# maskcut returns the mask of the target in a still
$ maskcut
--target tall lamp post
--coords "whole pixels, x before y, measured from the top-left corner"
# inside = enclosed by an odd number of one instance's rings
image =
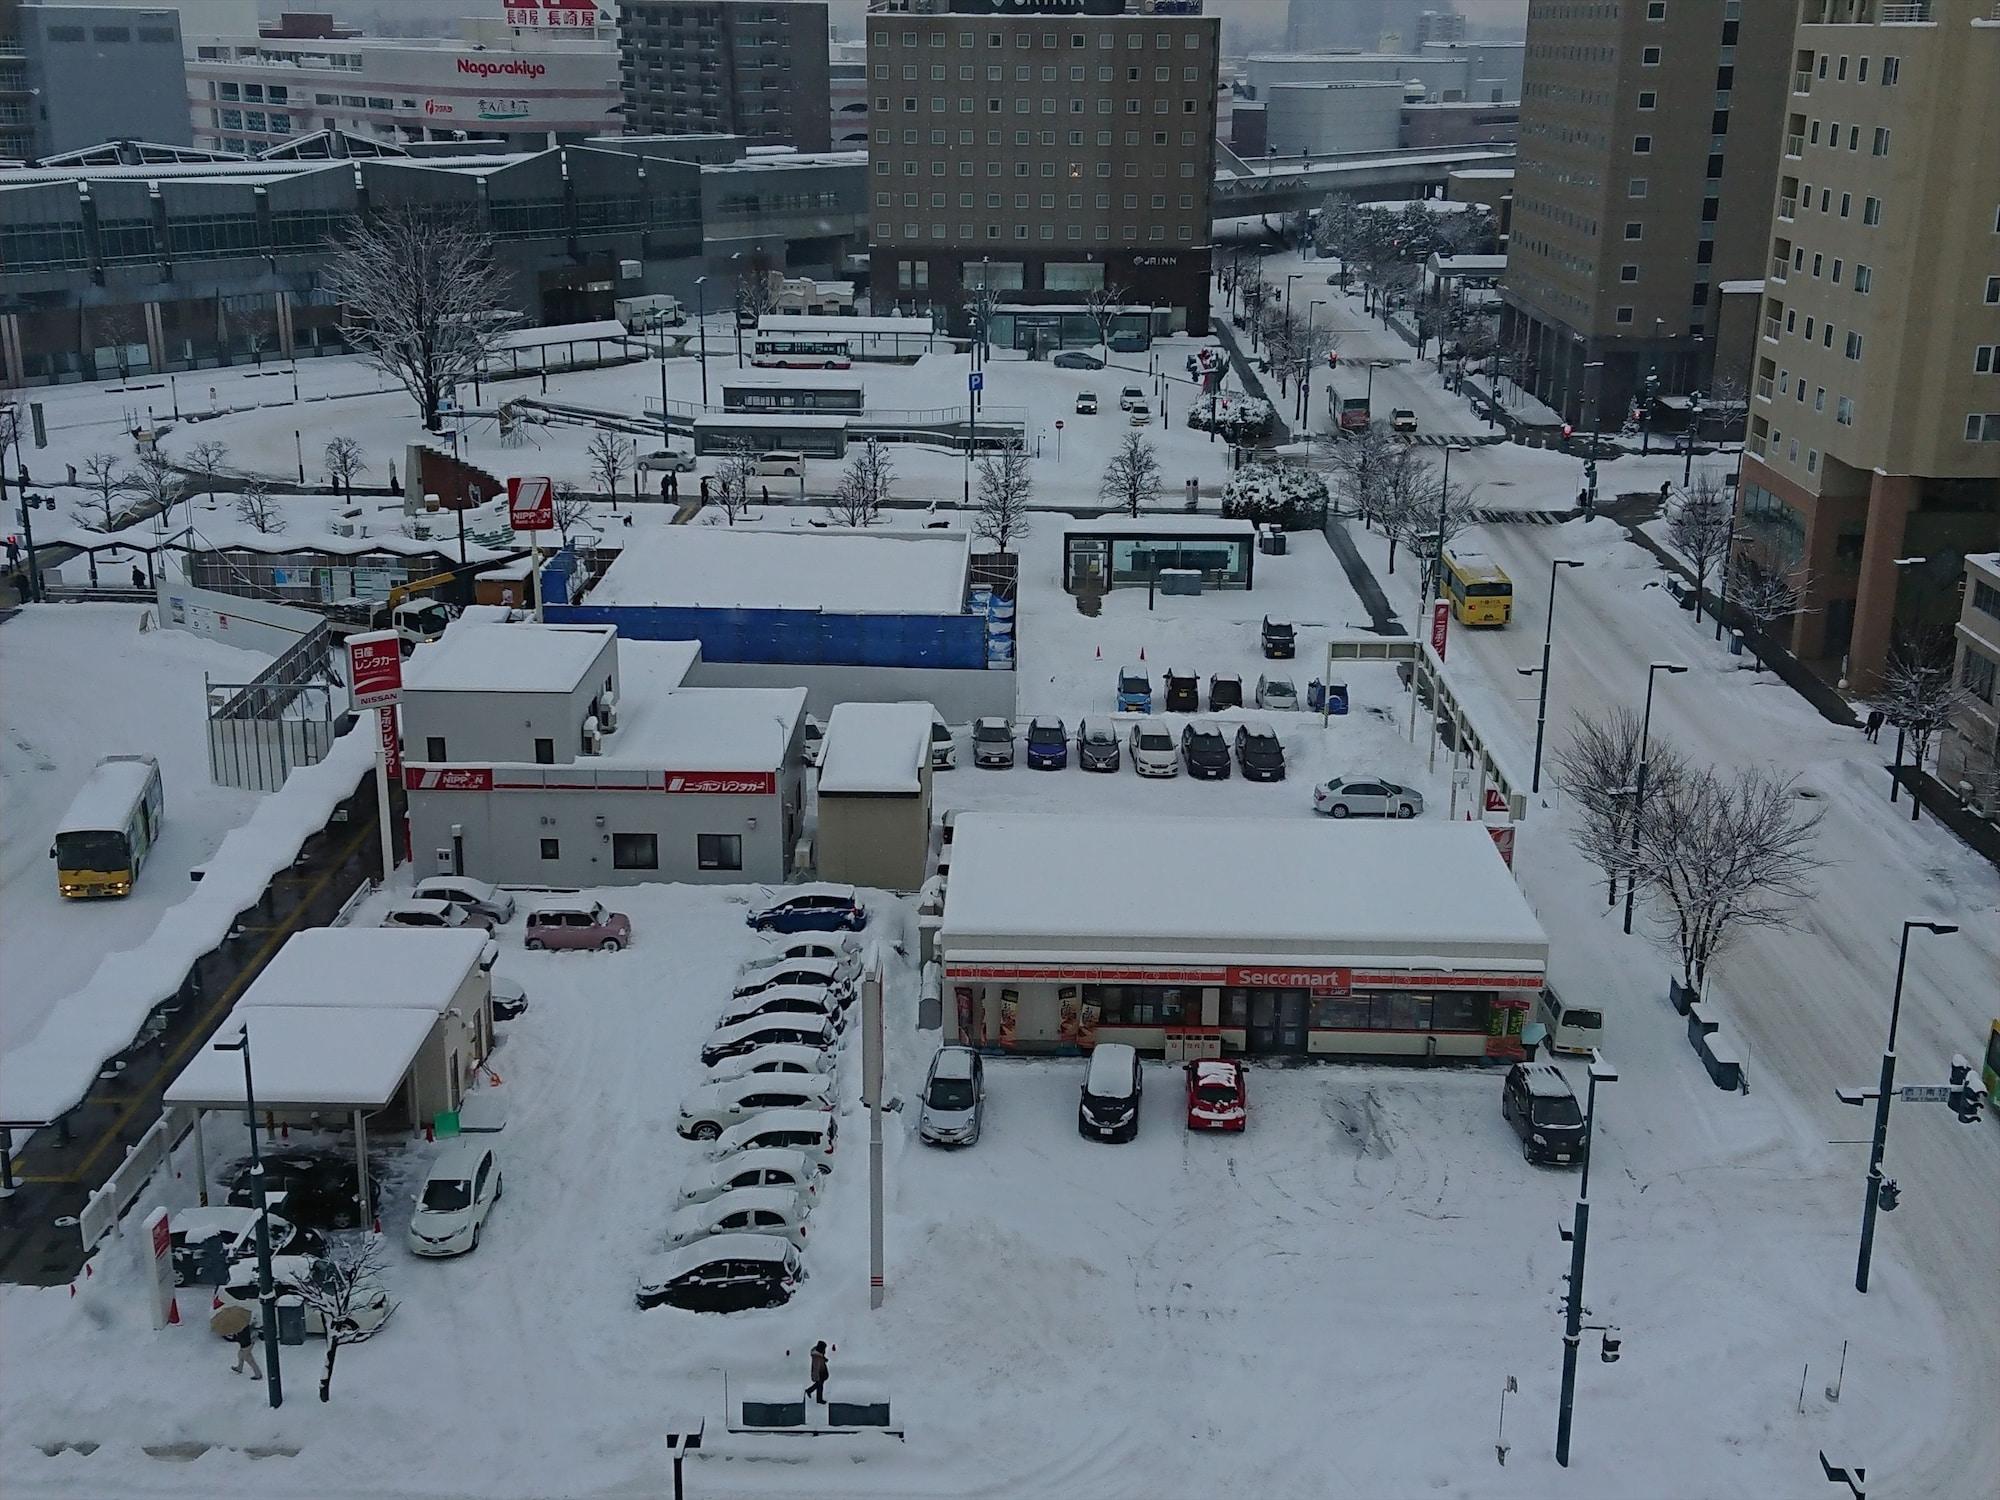
[[[1597,496],[1598,458],[1601,433],[1601,400],[1605,362],[1601,360],[1585,361],[1583,368],[1588,398],[1591,406],[1592,426],[1589,454],[1586,464],[1586,480],[1588,499],[1593,510]],[[1590,379],[1592,369],[1598,372],[1595,382]]]
[[[1665,662],[1649,663],[1647,691],[1644,708],[1635,787],[1632,827],[1631,850],[1636,854],[1639,839],[1648,769],[1648,752],[1651,705],[1657,673],[1664,671],[1671,675],[1683,674],[1689,670],[1685,665]],[[1631,869],[1626,872],[1626,891],[1623,918],[1623,932],[1631,933],[1636,880]]]
[[[1910,933],[1918,928],[1939,936],[1957,932],[1957,924],[1905,920],[1902,926],[1888,1035],[1882,1059],[1855,1281],[1856,1292],[1867,1293],[1876,1219],[1885,1186],[1881,1169],[1884,1156],[1896,1062],[1895,1049]]]
[[[1663,319],[1655,318],[1655,338],[1649,360],[1648,372],[1644,384],[1644,404],[1641,411],[1642,431],[1642,456],[1649,453],[1650,433],[1653,401],[1658,388],[1658,359],[1659,343],[1663,335]]]
[[[1285,311],[1289,320],[1292,298],[1292,283],[1302,278],[1305,273],[1288,273],[1285,280]]]
[[[1891,804],[1899,801],[1900,785],[1900,774],[1907,727],[1904,723],[1897,723],[1898,732],[1891,772]],[[1927,556],[1893,558],[1893,565],[1900,570],[1922,565],[1930,560]],[[1913,819],[1920,810],[1916,788],[1913,783]],[[1898,593],[1900,596],[1900,576]]]
[[[1562,1375],[1556,1450],[1557,1463],[1567,1468],[1569,1461],[1577,1360],[1582,1322],[1582,1301],[1590,1204],[1588,1190],[1594,1138],[1596,1087],[1618,1081],[1618,1072],[1593,1048],[1588,1069],[1588,1083],[1582,1169],[1571,1239],[1572,1256],[1567,1288]],[[1607,1336],[1606,1359],[1613,1358],[1613,1347]]]
[[[707,352],[706,344],[705,293],[706,276],[695,278],[698,305],[697,318],[699,341],[699,358],[702,386],[702,398],[704,409],[709,405],[709,390],[706,363]]]
[[[1312,334],[1317,307],[1327,304],[1325,299],[1314,299],[1308,303],[1307,328],[1295,420],[1306,423],[1310,418],[1310,393],[1313,359]]]
[[[1549,679],[1551,660],[1553,607],[1558,569],[1583,567],[1583,561],[1559,557],[1551,560],[1549,597],[1541,662],[1539,670],[1540,688],[1531,789],[1531,793],[1538,793],[1542,761],[1549,690]],[[1521,675],[1537,675],[1537,668],[1518,668]]]
[[[1452,444],[1445,447],[1441,480],[1436,544],[1432,561],[1433,573],[1432,599],[1442,598],[1444,590],[1442,560],[1445,542],[1446,514],[1449,498],[1449,467],[1452,454],[1471,451],[1467,445]]]
[[[657,346],[659,361],[660,394],[662,427],[662,447],[667,447],[670,434],[668,404],[667,350],[665,326],[656,314],[654,332],[658,341]]]
[[[243,1060],[245,1104],[251,1140],[251,1178],[256,1216],[259,1295],[262,1318],[269,1406],[275,1409],[282,1405],[279,1345],[265,1182],[257,1135],[256,1114],[247,1023],[240,1027],[234,1041],[214,1041],[213,1050],[240,1052]]]

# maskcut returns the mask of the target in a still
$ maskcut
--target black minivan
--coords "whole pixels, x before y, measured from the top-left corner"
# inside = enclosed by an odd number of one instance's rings
[[[1515,1063],[1508,1072],[1503,1088],[1502,1113],[1521,1140],[1524,1159],[1534,1163],[1552,1162],[1562,1164],[1580,1162],[1584,1151],[1584,1116],[1568,1080],[1556,1064],[1544,1061]]]
[[[1081,1092],[1078,1121],[1080,1134],[1086,1138],[1114,1142],[1130,1141],[1136,1137],[1144,1081],[1137,1051],[1125,1043],[1100,1043],[1093,1049]]]

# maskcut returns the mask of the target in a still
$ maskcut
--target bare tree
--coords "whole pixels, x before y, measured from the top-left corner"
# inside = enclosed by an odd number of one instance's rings
[[[1129,515],[1136,518],[1143,504],[1157,502],[1160,493],[1161,471],[1153,446],[1140,432],[1132,431],[1125,436],[1106,467],[1100,483],[1100,495],[1105,500],[1126,509]]]
[[[739,280],[734,299],[737,309],[760,318],[776,309],[776,298],[772,285],[774,268],[770,254],[762,249],[752,252],[750,260]]]
[[[146,343],[144,317],[140,309],[123,305],[100,308],[89,315],[97,340],[110,345],[122,380],[129,380],[132,372],[131,347]]]
[[[1668,512],[1667,541],[1686,559],[1696,578],[1696,618],[1700,617],[1702,598],[1710,573],[1723,563],[1735,528],[1733,496],[1716,472],[1704,469],[1672,504]]]
[[[752,484],[756,476],[756,459],[747,449],[739,446],[725,455],[712,476],[710,500],[722,509],[727,524],[732,525],[748,512]]]
[[[1762,647],[1775,623],[1804,612],[1803,601],[1809,576],[1805,569],[1789,570],[1777,556],[1758,544],[1739,548],[1729,564],[1728,600],[1756,626],[1751,643],[1756,670],[1762,670]]]
[[[1897,727],[1909,744],[1914,771],[1922,773],[1934,740],[1969,704],[1972,694],[1953,677],[1955,653],[1950,635],[1940,631],[1927,631],[1898,640],[1883,671],[1877,702],[1889,723]],[[1912,820],[1920,816],[1920,804],[1912,793]]]
[[[590,516],[589,502],[572,482],[558,481],[552,486],[551,497],[553,516],[564,546],[568,545],[573,527],[577,528]]]
[[[1578,809],[1577,846],[1582,857],[1606,874],[1614,901],[1619,880],[1630,875],[1637,861],[1633,848],[1633,815],[1641,742],[1642,718],[1628,709],[1618,708],[1600,720],[1579,713],[1569,740],[1551,754],[1563,789]],[[1648,802],[1656,805],[1681,784],[1688,772],[1681,753],[1662,739],[1646,745]]]
[[[991,543],[997,553],[1010,553],[1013,543],[1030,531],[1029,502],[1033,488],[1028,457],[1017,439],[996,450],[982,454],[978,462],[978,492],[973,526],[975,534]]]
[[[236,510],[239,518],[262,534],[279,534],[287,529],[287,522],[263,481],[252,479],[236,495]]]
[[[852,454],[838,482],[832,503],[827,507],[829,514],[845,526],[859,528],[874,524],[889,497],[895,469],[884,444],[871,438]]]
[[[352,501],[351,491],[354,482],[367,468],[361,444],[348,436],[336,436],[328,441],[323,452],[323,466],[329,482],[340,487],[345,500]]]
[[[79,523],[96,531],[108,533],[118,530],[124,520],[133,486],[133,476],[122,468],[116,456],[108,453],[95,453],[88,456],[80,467],[83,485],[89,498],[71,508],[71,517]]]
[[[1107,279],[1103,285],[1088,290],[1085,295],[1084,307],[1096,326],[1100,336],[1100,343],[1108,360],[1111,330],[1118,316],[1125,306],[1130,293],[1124,284]]]
[[[139,510],[156,516],[156,525],[164,532],[174,502],[186,499],[185,522],[192,526],[192,489],[169,458],[154,446],[141,452],[131,476],[131,490]]]
[[[613,511],[617,509],[619,484],[636,464],[636,447],[630,440],[613,431],[599,429],[590,439],[587,448],[590,475],[609,492]]]
[[[187,454],[185,468],[199,479],[206,499],[213,503],[217,483],[229,459],[229,450],[226,444],[218,440],[205,440],[192,446]]]
[[[1638,821],[1634,869],[1638,887],[1658,898],[1664,938],[1678,960],[1682,985],[1699,993],[1711,964],[1745,928],[1787,926],[1793,909],[1813,895],[1812,873],[1821,863],[1812,853],[1813,837],[1824,812],[1800,799],[1796,779],[1752,766],[1723,772],[1708,769],[1684,774],[1657,790],[1649,777],[1645,811]]]
[[[1436,482],[1414,446],[1393,442],[1379,472],[1375,515],[1383,533],[1390,543],[1389,572],[1393,574],[1398,544],[1417,549],[1421,540],[1436,527]]]
[[[321,273],[321,286],[341,303],[339,328],[348,342],[411,395],[426,426],[435,432],[443,425],[438,405],[458,383],[471,381],[509,316],[500,296],[500,278],[493,262],[493,240],[466,219],[398,206],[362,221],[339,245]]]
[[[1409,446],[1396,441],[1387,422],[1373,421],[1364,428],[1345,432],[1331,425],[1315,437],[1333,478],[1333,490],[1350,511],[1371,527],[1379,520],[1383,499],[1382,488],[1385,471],[1398,455],[1408,455]]]
[[[312,1276],[300,1279],[295,1289],[306,1306],[320,1315],[326,1329],[326,1358],[318,1388],[319,1400],[328,1402],[337,1358],[342,1348],[367,1342],[385,1328],[400,1304],[387,1300],[382,1284],[384,1264],[383,1239],[379,1234],[358,1231],[329,1240],[325,1255],[315,1262]]]
[[[1415,320],[1417,337],[1416,356],[1419,361],[1423,360],[1425,347],[1434,339],[1439,345],[1437,363],[1442,366],[1444,337],[1451,327],[1452,315],[1450,305],[1435,297],[1425,299],[1418,311]]]

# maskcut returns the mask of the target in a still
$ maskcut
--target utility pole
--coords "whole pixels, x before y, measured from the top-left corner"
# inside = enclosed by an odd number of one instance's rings
[[[1556,1452],[1557,1464],[1567,1467],[1569,1463],[1577,1360],[1583,1313],[1582,1303],[1590,1207],[1588,1189],[1594,1143],[1595,1095],[1599,1083],[1616,1083],[1619,1073],[1593,1048],[1590,1061],[1581,1178],[1570,1239],[1572,1252],[1566,1299],[1562,1373]]]
[[[1543,754],[1549,691],[1549,678],[1551,662],[1553,609],[1558,569],[1583,567],[1583,561],[1559,557],[1551,561],[1549,596],[1540,670],[1540,688],[1531,789],[1531,793],[1538,793]],[[1534,674],[1535,668],[1516,669],[1524,675]]]
[[[699,361],[701,373],[703,410],[709,405],[709,388],[706,364],[707,350],[705,308],[705,284],[707,276],[696,277],[694,284],[697,292],[698,306],[697,319],[699,338]]]
[[[1636,778],[1630,847],[1636,857],[1643,811],[1643,805],[1648,769],[1647,751],[1649,740],[1650,712],[1656,675],[1663,670],[1673,676],[1689,671],[1685,665],[1662,662],[1649,663],[1647,690],[1644,709]],[[1628,869],[1626,873],[1626,892],[1622,931],[1628,935],[1631,931],[1636,880],[1634,870]]]
[[[265,1180],[257,1133],[256,1112],[247,1022],[240,1026],[235,1041],[214,1041],[215,1051],[240,1051],[243,1061],[245,1099],[251,1146],[251,1176],[256,1217],[259,1295],[262,1318],[268,1400],[273,1410],[283,1406],[279,1343]]]

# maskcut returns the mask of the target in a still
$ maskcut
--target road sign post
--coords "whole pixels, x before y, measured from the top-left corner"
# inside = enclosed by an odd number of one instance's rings
[[[1056,447],[1055,458],[1059,465],[1061,460],[1061,436],[1065,424],[1063,419],[1057,418],[1054,424],[1056,435]]]
[[[394,873],[395,853],[390,806],[389,771],[390,748],[395,741],[395,712],[402,685],[402,642],[398,632],[391,630],[352,635],[347,640],[350,691],[355,709],[373,707],[379,710],[376,776],[383,879],[385,885]]]
[[[529,587],[532,596],[535,622],[544,622],[539,537],[541,531],[555,525],[552,479],[547,476],[510,477],[507,481],[509,521],[511,530],[529,532],[531,567]]]

